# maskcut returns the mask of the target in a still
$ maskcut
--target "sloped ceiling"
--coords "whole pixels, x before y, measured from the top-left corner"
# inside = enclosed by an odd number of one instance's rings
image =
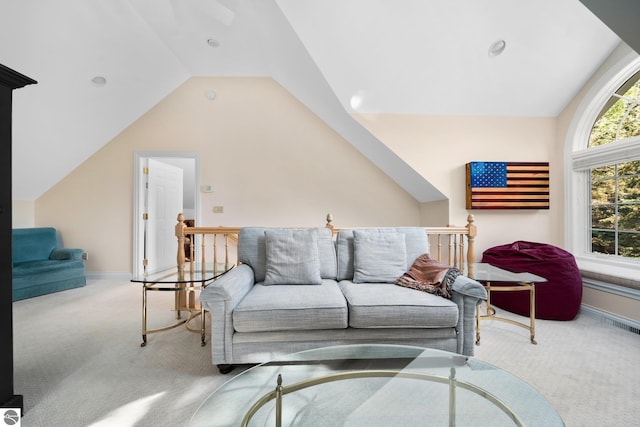
[[[54,2],[44,0],[25,0],[0,3],[0,63],[38,80],[38,84],[22,89],[14,95],[13,198],[33,201],[191,76],[271,76],[420,201],[441,200],[444,196],[350,117],[349,113],[557,116],[621,40],[577,0],[396,0],[69,0]],[[507,42],[503,55],[490,57],[488,47],[498,39]],[[95,76],[104,76],[108,83],[100,88],[90,80]],[[211,38],[218,47],[206,44]]]

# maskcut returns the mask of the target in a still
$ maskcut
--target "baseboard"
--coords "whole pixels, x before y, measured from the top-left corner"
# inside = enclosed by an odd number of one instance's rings
[[[640,323],[631,319],[626,318],[582,304],[580,310],[581,314],[585,314],[596,317],[602,322],[638,335],[640,335]]]
[[[124,280],[129,281],[132,277],[132,272],[87,272],[86,275],[87,279],[100,280]]]

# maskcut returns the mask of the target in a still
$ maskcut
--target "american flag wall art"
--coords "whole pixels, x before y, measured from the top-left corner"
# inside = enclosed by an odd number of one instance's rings
[[[549,209],[549,163],[537,162],[471,162],[466,164],[466,209]]]

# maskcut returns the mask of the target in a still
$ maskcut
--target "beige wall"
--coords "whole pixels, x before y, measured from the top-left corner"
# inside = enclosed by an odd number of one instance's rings
[[[563,182],[562,157],[556,157],[558,152],[556,131],[557,119],[553,118],[402,115],[378,115],[368,114],[355,117],[385,144],[448,197],[449,223],[463,226],[469,213],[474,215],[478,229],[478,236],[476,240],[476,260],[489,247],[518,240],[527,240],[562,245],[562,224]],[[465,210],[466,187],[465,180],[465,164],[472,161],[530,161],[549,162],[551,179],[550,198],[551,209],[546,210]]]
[[[323,226],[326,213],[333,213],[335,226],[396,225],[418,225],[420,221],[420,204],[365,158],[273,80],[268,78],[192,78],[129,127],[35,202],[35,225],[50,225],[59,228],[67,246],[81,247],[89,251],[88,272],[130,272],[132,259],[133,155],[135,151],[189,151],[201,153],[201,182],[213,186],[215,191],[201,197],[202,223],[208,225],[274,225]],[[204,94],[208,89],[217,93],[215,101],[209,101]],[[211,213],[214,205],[224,205],[224,214]]]
[[[33,201],[13,200],[12,203],[12,228],[27,228],[35,226],[35,204]]]

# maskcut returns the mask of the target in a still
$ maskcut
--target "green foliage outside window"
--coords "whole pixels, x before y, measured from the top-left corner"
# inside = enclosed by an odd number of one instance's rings
[[[593,168],[591,172],[591,228],[592,252],[640,259],[640,160]],[[606,106],[607,110],[599,118],[593,126],[589,141],[589,147],[595,147],[615,141],[629,139],[640,135],[640,82],[637,74],[629,81],[635,81],[623,95],[614,96]]]

